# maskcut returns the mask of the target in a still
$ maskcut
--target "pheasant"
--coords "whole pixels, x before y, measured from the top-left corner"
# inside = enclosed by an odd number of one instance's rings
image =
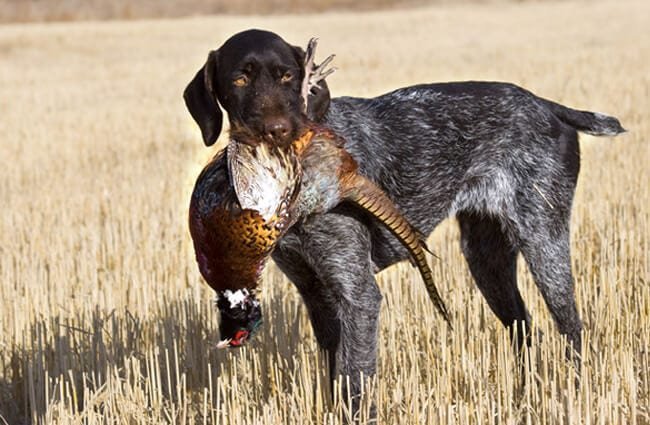
[[[190,203],[190,230],[200,271],[205,280],[218,293],[217,304],[221,313],[220,330],[222,339],[216,346],[220,348],[241,346],[258,328],[262,321],[261,308],[256,296],[261,273],[267,260],[280,239],[292,225],[312,214],[327,212],[343,201],[353,202],[383,223],[407,249],[422,276],[431,300],[450,326],[449,314],[436,288],[424,252],[426,248],[422,235],[409,224],[386,194],[371,181],[359,174],[357,163],[344,148],[345,142],[332,131],[303,117],[304,134],[288,146],[274,145],[246,132],[231,130],[227,148],[219,152],[198,177]],[[315,40],[311,39],[307,51],[305,81],[302,95],[307,99],[313,85],[330,73],[322,71],[329,58],[318,67],[312,65]]]
[[[230,347],[241,345],[262,323],[261,309],[255,294],[262,270],[275,245],[295,220],[290,209],[295,201],[300,187],[300,166],[295,156],[281,150],[272,153],[267,144],[259,144],[259,158],[270,160],[243,164],[228,160],[231,156],[231,144],[228,149],[220,151],[199,175],[190,202],[189,225],[199,269],[204,279],[217,293],[217,305],[221,313],[220,328],[222,339],[226,336]],[[241,198],[238,198],[236,188],[231,182],[234,176],[238,179]],[[221,349],[225,344],[217,344]]]

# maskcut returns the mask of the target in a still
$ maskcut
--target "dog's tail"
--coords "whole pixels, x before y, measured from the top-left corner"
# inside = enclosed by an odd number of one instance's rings
[[[617,118],[603,114],[595,112],[576,110],[548,100],[542,98],[538,98],[541,103],[547,108],[559,119],[563,122],[579,131],[595,136],[614,136],[627,131],[622,126]]]

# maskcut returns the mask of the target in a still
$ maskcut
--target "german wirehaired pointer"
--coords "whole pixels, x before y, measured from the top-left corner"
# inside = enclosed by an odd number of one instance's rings
[[[578,131],[598,136],[614,136],[624,131],[617,119],[602,114],[575,110],[541,98],[515,85],[495,82],[456,82],[405,87],[372,99],[341,97],[331,99],[325,83],[309,103],[308,118],[322,122],[347,140],[345,147],[359,164],[359,171],[386,191],[412,224],[427,235],[445,218],[455,215],[460,225],[462,249],[475,282],[494,313],[510,331],[519,348],[528,342],[523,337],[529,332],[530,318],[516,283],[516,257],[521,252],[561,334],[565,335],[579,355],[581,347],[581,321],[576,307],[570,257],[570,213],[580,165]],[[376,370],[378,324],[381,296],[374,277],[377,272],[408,257],[406,249],[382,226],[358,208],[343,204],[328,213],[315,216],[290,230],[272,255],[276,263],[297,288],[305,301],[319,345],[329,353],[331,371],[350,377],[349,393],[359,393],[360,373],[370,377]],[[276,142],[294,141],[301,112],[300,84],[303,77],[304,50],[289,44],[271,32],[250,30],[235,35],[212,53],[183,93],[188,109],[200,128],[206,145],[213,145],[223,127],[220,106],[227,112],[231,128],[242,128]]]

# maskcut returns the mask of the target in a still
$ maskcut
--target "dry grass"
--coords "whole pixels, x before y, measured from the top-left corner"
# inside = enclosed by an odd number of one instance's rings
[[[615,140],[582,137],[583,165],[573,217],[573,248],[578,302],[586,326],[582,387],[572,390],[572,368],[562,359],[563,345],[523,264],[519,271],[520,285],[537,327],[544,332],[543,343],[531,353],[531,383],[519,393],[507,336],[472,283],[460,252],[453,220],[440,227],[429,242],[442,259],[431,263],[457,328],[450,333],[434,313],[416,271],[403,263],[377,276],[384,296],[381,320],[379,375],[367,388],[378,401],[380,423],[539,424],[649,424],[650,253],[649,125],[650,97],[650,5],[645,1],[481,6],[449,6],[401,12],[261,18],[218,17],[165,21],[0,26],[0,198],[4,207],[0,221],[0,423],[97,424],[268,424],[338,423],[345,403],[329,402],[325,372],[299,295],[272,266],[265,276],[263,301],[267,322],[250,348],[219,353],[208,348],[218,338],[211,292],[198,276],[185,221],[193,178],[212,151],[206,150],[181,100],[181,91],[212,48],[231,34],[247,27],[270,27],[298,45],[314,34],[321,37],[320,53],[336,52],[339,70],[329,81],[335,94],[371,95],[416,82],[470,79],[510,80],[566,104],[617,114],[631,132]]]
[[[67,21],[85,20],[132,19],[193,16],[207,14],[268,14],[293,13],[309,13],[340,10],[371,10],[379,8],[391,8],[411,6],[418,4],[450,2],[454,0],[368,0],[362,1],[348,0],[191,0],[79,0],[0,0],[0,22]],[[511,1],[509,0],[462,0],[473,2]]]

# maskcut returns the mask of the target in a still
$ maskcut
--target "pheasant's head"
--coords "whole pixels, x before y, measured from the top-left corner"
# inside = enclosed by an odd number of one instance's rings
[[[220,333],[221,339],[217,344],[217,348],[238,347],[242,345],[255,333],[262,323],[262,315],[260,305],[254,294],[246,289],[241,289],[233,291],[226,290],[218,294],[217,305],[221,313],[220,326]]]

